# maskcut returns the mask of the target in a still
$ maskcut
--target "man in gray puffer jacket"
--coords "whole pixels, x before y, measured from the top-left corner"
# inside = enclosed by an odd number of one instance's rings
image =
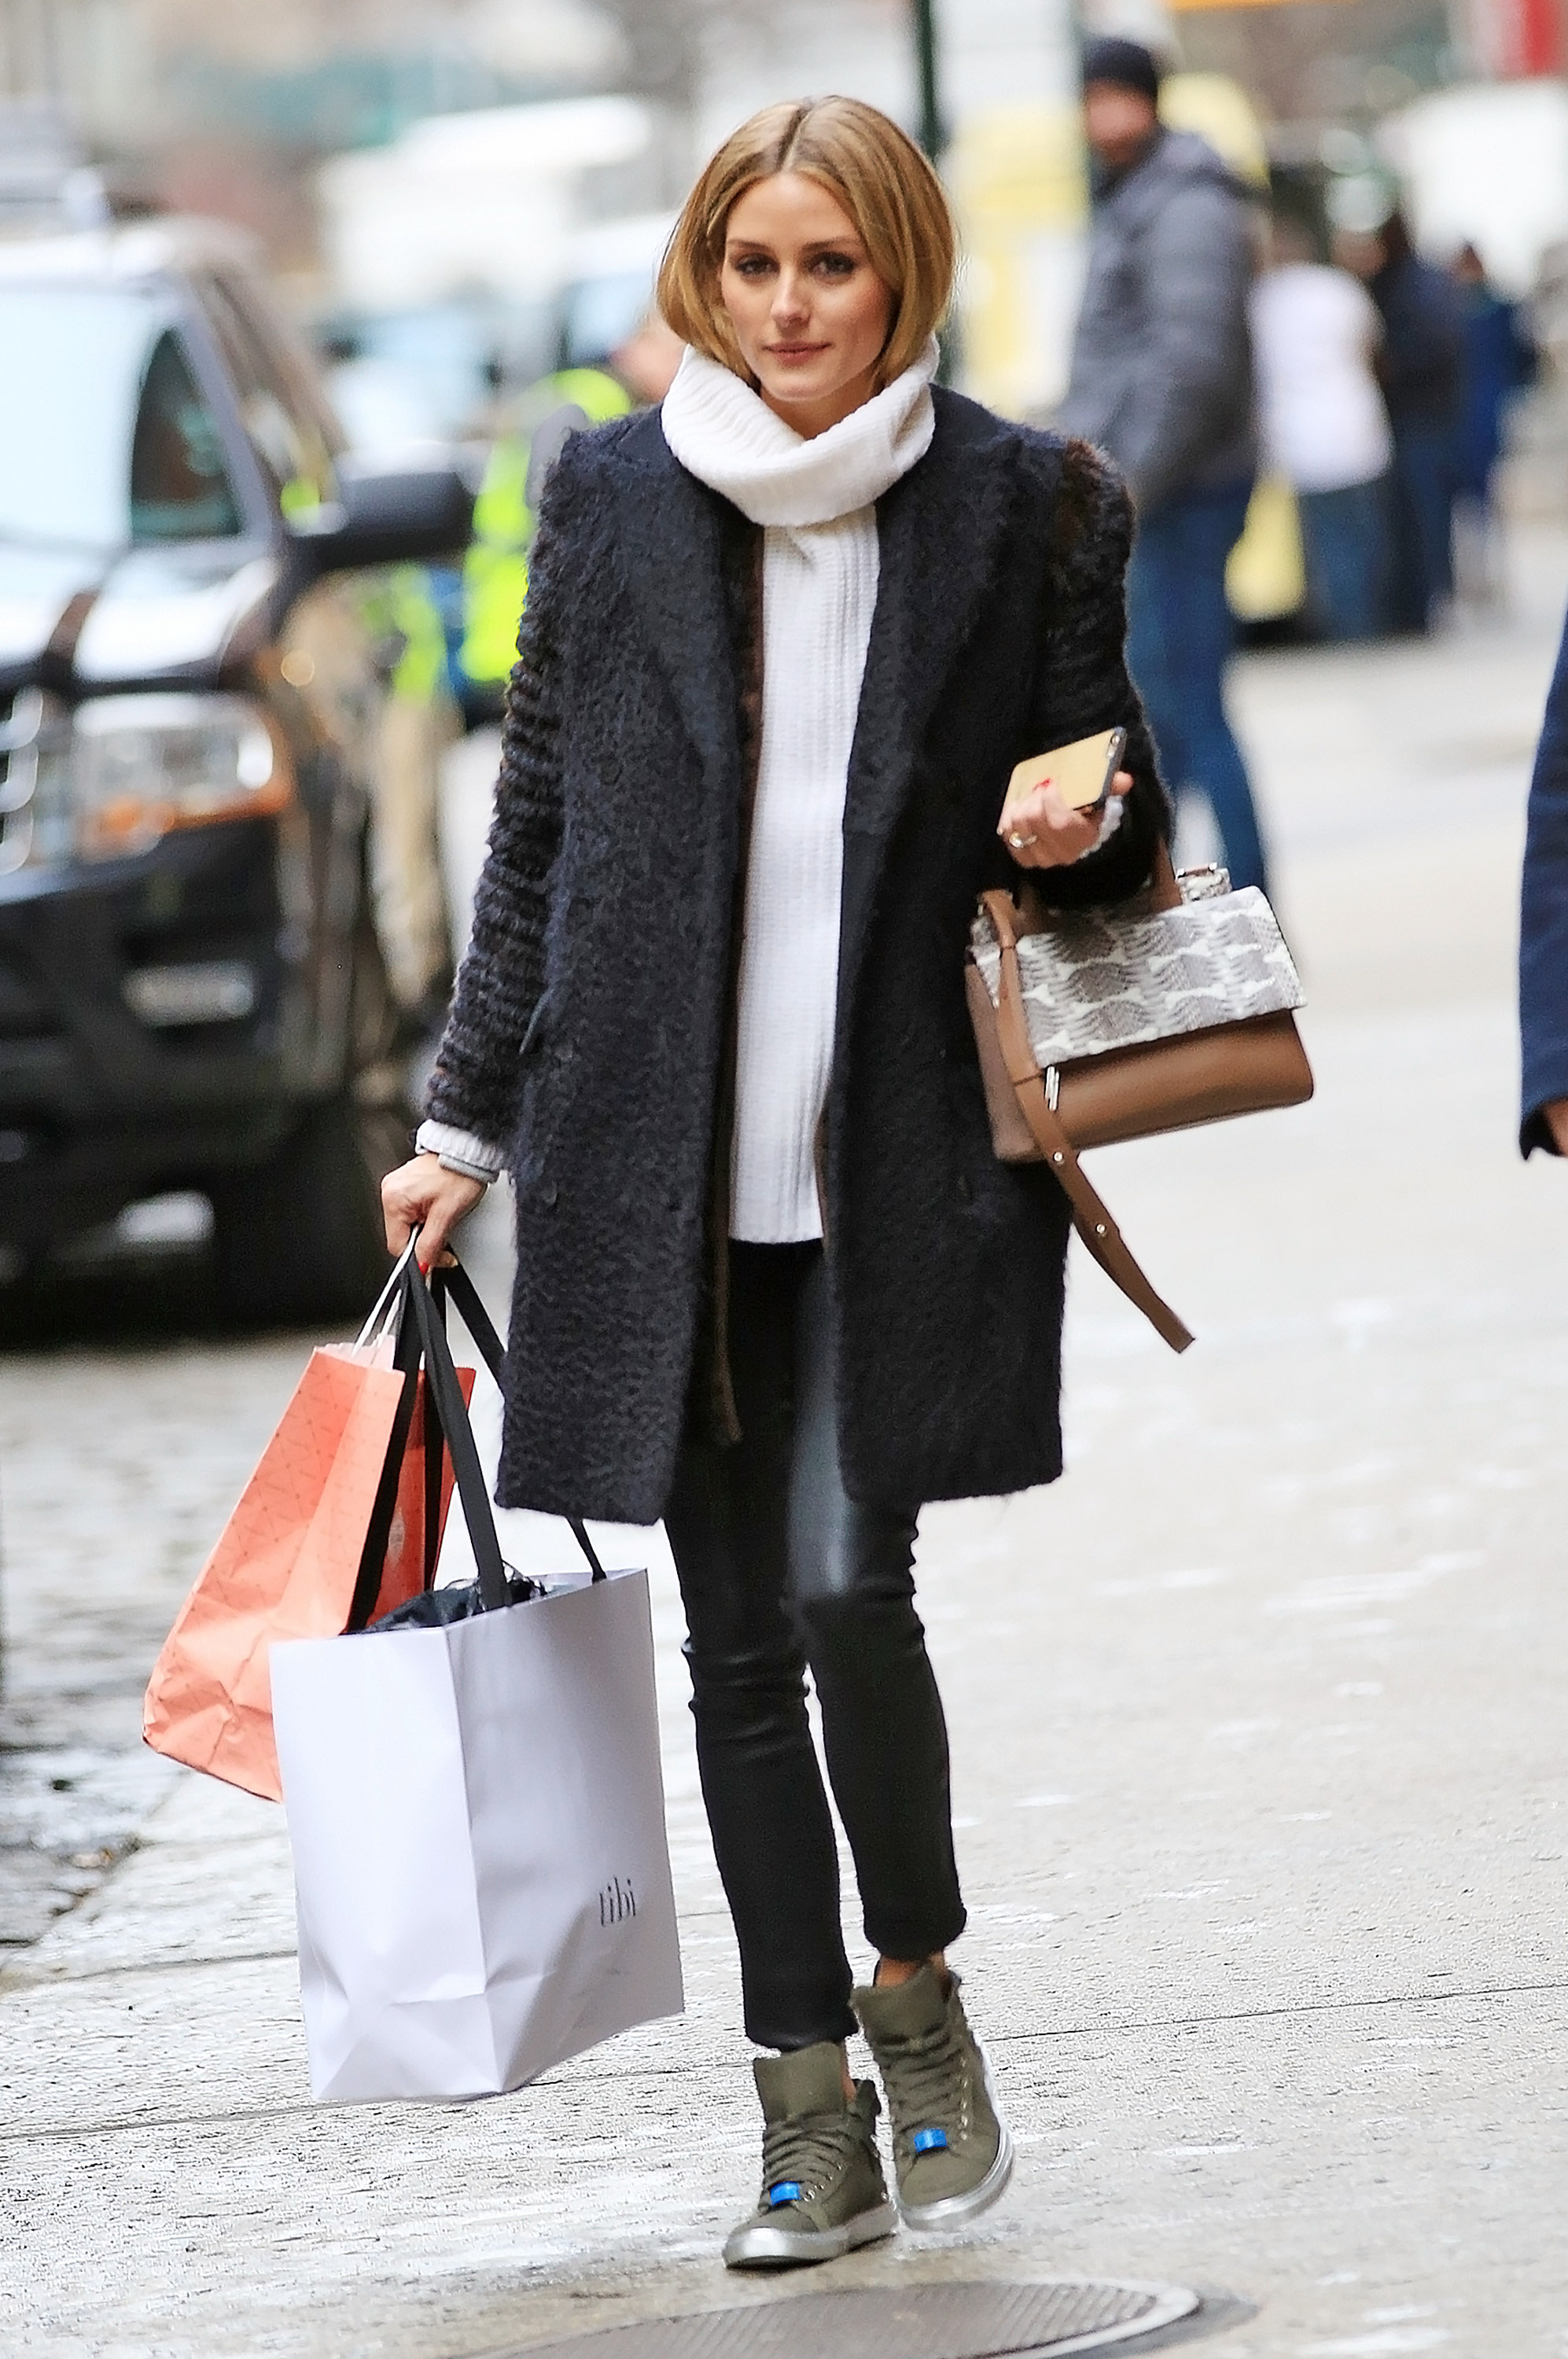
[[[1263,884],[1264,860],[1247,773],[1224,707],[1224,671],[1235,636],[1225,593],[1225,563],[1243,527],[1257,459],[1247,299],[1256,258],[1248,194],[1204,140],[1161,127],[1158,114],[1160,67],[1144,46],[1106,37],[1087,43],[1083,61],[1085,126],[1094,161],[1094,211],[1087,280],[1061,427],[1105,449],[1126,474],[1138,514],[1138,536],[1128,580],[1130,659],[1171,787],[1200,789],[1211,802],[1235,885]]]

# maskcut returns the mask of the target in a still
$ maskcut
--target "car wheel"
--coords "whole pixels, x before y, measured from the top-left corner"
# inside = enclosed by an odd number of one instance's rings
[[[389,1270],[379,1194],[382,1177],[408,1157],[411,1123],[401,1064],[394,1053],[398,1019],[375,936],[366,922],[355,940],[350,1026],[350,1078],[340,1093],[309,1110],[274,1158],[256,1169],[228,1177],[212,1190],[218,1297],[223,1314],[241,1323],[307,1323],[360,1317],[369,1310]]]

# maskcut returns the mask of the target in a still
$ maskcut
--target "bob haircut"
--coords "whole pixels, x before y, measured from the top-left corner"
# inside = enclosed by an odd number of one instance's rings
[[[818,100],[777,103],[755,114],[724,142],[697,179],[670,238],[657,281],[659,308],[675,334],[738,375],[748,376],[719,293],[727,220],[736,201],[756,183],[787,170],[815,179],[841,203],[866,245],[871,266],[894,298],[889,332],[879,361],[878,382],[890,383],[917,359],[949,308],[956,260],[956,237],[946,194],[930,162],[901,129],[880,111],[852,98],[831,96]]]

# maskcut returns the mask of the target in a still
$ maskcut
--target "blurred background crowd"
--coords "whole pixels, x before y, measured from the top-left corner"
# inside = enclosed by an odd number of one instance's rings
[[[592,417],[659,396],[673,358],[647,309],[655,262],[693,164],[733,122],[778,93],[842,87],[885,105],[939,150],[962,215],[968,257],[949,363],[954,380],[1005,413],[1048,420],[1063,393],[1083,266],[1087,202],[1076,63],[1084,34],[1127,33],[1174,61],[1160,99],[1165,121],[1203,135],[1258,194],[1261,272],[1253,313],[1266,465],[1229,579],[1242,624],[1266,634],[1360,637],[1432,628],[1457,599],[1496,598],[1497,510],[1552,514],[1568,496],[1568,88],[1559,0],[1299,0],[1282,6],[1107,0],[0,0],[0,196],[14,217],[71,168],[78,217],[166,210],[220,215],[249,228],[319,347],[351,442],[381,460],[436,440],[471,445],[484,484],[470,565],[430,582],[441,647],[427,618],[414,673],[468,719],[493,709],[519,606],[530,429],[570,397]]]
[[[1264,880],[1265,854],[1220,687],[1233,634],[1280,645],[1403,639],[1462,628],[1506,601],[1502,523],[1568,521],[1568,0],[0,0],[0,253],[18,291],[17,249],[85,232],[100,276],[154,267],[133,233],[159,215],[226,223],[224,257],[193,263],[245,442],[290,535],[326,515],[337,459],[385,477],[445,469],[463,508],[455,538],[426,531],[422,561],[336,559],[376,667],[370,895],[398,1024],[353,1014],[348,1033],[428,1043],[444,1008],[482,844],[540,482],[567,431],[662,398],[681,350],[650,302],[657,262],[696,165],[736,122],[776,97],[842,90],[886,107],[938,158],[957,207],[965,255],[943,363],[947,378],[1002,412],[1042,424],[1072,412],[1079,321],[1110,180],[1083,110],[1084,58],[1096,44],[1144,44],[1170,157],[1202,158],[1245,217],[1236,367],[1247,447],[1233,526],[1197,506],[1181,527],[1217,532],[1206,612],[1171,518],[1164,562],[1149,498],[1133,585],[1134,661],[1173,783],[1200,788],[1236,882]],[[52,294],[56,365],[0,381],[0,450],[12,570],[77,498],[103,384],[72,364]],[[228,499],[214,419],[180,371],[179,335],[140,387],[129,538],[172,545],[239,531],[238,513],[203,521],[201,497]],[[257,1055],[275,1054],[272,967],[310,965],[286,926],[257,965],[203,954],[198,992],[184,937],[136,988],[143,1027],[185,1049],[249,1021]],[[29,1113],[44,1084],[24,1074],[2,1226],[28,1249],[44,1233],[43,1147],[76,1119]],[[131,1173],[86,1143],[76,1224],[159,1179],[205,1177],[200,1155],[158,1132]],[[317,734],[354,734],[325,691],[343,658],[305,641],[309,600],[250,684],[313,696]],[[78,589],[72,560],[17,679],[43,680],[99,592]],[[261,1181],[216,1198],[236,1269],[256,1261]],[[331,407],[266,324],[262,274],[313,347]],[[179,480],[155,515],[136,485],[161,419]],[[166,653],[113,669],[129,684],[167,669]],[[157,760],[166,832],[174,756],[159,738]],[[15,860],[37,864],[48,848],[38,821]],[[286,1157],[273,1173],[278,1204],[299,1184]],[[165,633],[191,627],[173,581]],[[100,703],[87,723],[146,727]],[[116,573],[116,599],[147,594]]]

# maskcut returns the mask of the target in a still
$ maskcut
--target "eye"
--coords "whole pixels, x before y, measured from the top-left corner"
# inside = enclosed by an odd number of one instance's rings
[[[759,255],[748,255],[741,257],[731,266],[736,274],[744,278],[757,279],[768,274],[773,266],[770,257]]]
[[[858,266],[855,258],[843,253],[828,253],[819,256],[815,266],[822,276],[836,278],[843,278],[854,274]]]

